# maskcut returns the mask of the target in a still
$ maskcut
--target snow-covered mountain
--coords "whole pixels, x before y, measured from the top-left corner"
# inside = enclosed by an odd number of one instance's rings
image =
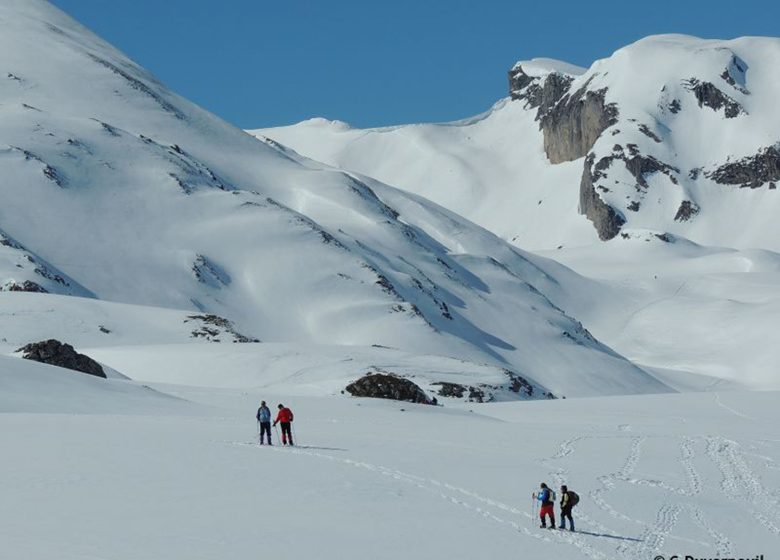
[[[586,69],[546,59],[519,62],[509,73],[510,95],[482,116],[454,123],[358,130],[339,122],[316,119],[288,127],[256,131],[313,158],[362,173],[425,196],[469,218],[505,238],[532,249],[579,245],[638,229],[683,236],[700,244],[745,248],[780,249],[777,184],[780,179],[780,113],[775,102],[780,91],[780,38],[745,38],[728,41],[706,40],[680,35],[651,36],[619,50]],[[589,229],[581,213],[593,224]]]
[[[540,389],[534,394],[590,395],[668,390],[664,385],[594,339],[576,319],[563,312],[567,301],[589,289],[590,283],[556,263],[529,255],[441,207],[373,180],[308,160],[271,141],[259,141],[169,91],[146,71],[43,0],[6,0],[0,4],[0,120],[0,167],[3,204],[0,210],[0,285],[7,291],[49,292],[223,317],[245,338],[305,345],[386,346],[414,353],[445,356],[507,368],[507,381],[518,375]],[[4,327],[13,330],[13,316]]]
[[[753,388],[780,387],[776,365],[780,360],[780,337],[771,326],[780,306],[780,227],[778,223],[780,166],[780,112],[775,101],[780,93],[780,39],[753,37],[720,42],[675,34],[644,38],[586,69],[546,58],[519,62],[509,72],[509,96],[480,116],[453,123],[408,125],[360,130],[341,122],[313,119],[292,126],[253,131],[336,167],[362,173],[431,199],[517,245],[551,257],[590,278],[602,288],[567,302],[564,308],[583,322],[596,337],[680,388],[713,387],[725,380]]]

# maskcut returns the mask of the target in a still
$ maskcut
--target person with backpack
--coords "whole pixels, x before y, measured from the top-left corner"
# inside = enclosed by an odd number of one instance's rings
[[[291,428],[291,424],[294,418],[291,410],[280,403],[278,406],[279,411],[273,424],[275,428],[277,422],[281,424],[282,433],[281,437],[283,445],[287,445],[289,440],[289,446],[294,446]]]
[[[572,509],[579,501],[579,497],[576,492],[568,490],[567,485],[562,485],[560,489],[561,493],[560,507],[561,509],[561,522],[559,529],[565,529],[565,520],[568,519],[570,526],[570,531],[575,531],[573,518],[572,515]]]
[[[264,444],[264,435],[267,435],[268,445],[272,445],[271,434],[271,414],[270,410],[267,406],[265,401],[262,401],[259,409],[258,409],[256,417],[260,427],[260,445]]]
[[[539,516],[540,514],[541,523],[540,528],[546,528],[546,517],[549,516],[550,522],[549,529],[556,529],[554,510],[555,494],[545,483],[541,483],[540,487],[541,489],[536,495],[536,500],[540,502],[541,506]]]

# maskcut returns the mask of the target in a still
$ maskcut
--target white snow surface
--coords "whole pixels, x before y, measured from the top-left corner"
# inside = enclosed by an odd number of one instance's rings
[[[517,62],[513,68],[515,70],[521,68],[528,75],[534,77],[542,77],[552,73],[558,73],[574,77],[579,76],[585,73],[588,69],[571,64],[567,62],[549,58],[538,57],[532,59]]]
[[[372,400],[293,395],[280,385],[268,390],[251,386],[220,389],[224,373],[214,370],[209,386],[155,385],[151,390],[127,381],[103,380],[13,358],[0,358],[0,444],[7,460],[0,462],[0,488],[5,506],[0,512],[0,538],[8,558],[112,559],[162,558],[181,559],[234,558],[259,554],[281,558],[458,558],[527,556],[568,559],[645,558],[660,554],[694,554],[699,557],[753,556],[774,551],[780,529],[777,498],[780,454],[775,427],[778,420],[777,393],[710,393],[433,406]],[[530,495],[543,480],[556,489],[564,482],[582,497],[574,512],[577,533],[539,529]],[[260,399],[292,407],[297,447],[265,446],[258,446],[254,414]]]

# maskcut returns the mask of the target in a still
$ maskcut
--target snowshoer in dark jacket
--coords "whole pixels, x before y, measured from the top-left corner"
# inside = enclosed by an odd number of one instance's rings
[[[262,401],[260,407],[257,412],[256,418],[260,426],[260,444],[264,444],[264,434],[265,436],[267,433],[268,445],[272,445],[271,434],[271,411],[267,406],[265,401]]]
[[[291,428],[291,424],[293,420],[293,414],[291,410],[280,403],[278,406],[279,411],[273,425],[276,426],[277,422],[281,424],[282,433],[281,437],[283,445],[287,445],[289,440],[289,446],[294,445]]]
[[[540,510],[541,528],[547,527],[546,522],[546,517],[549,516],[550,520],[549,528],[554,529],[555,527],[554,502],[554,494],[545,483],[541,483],[540,488],[542,489],[536,494],[536,498],[541,504]]]
[[[559,529],[565,529],[566,519],[570,520],[569,521],[571,531],[575,531],[572,513],[572,509],[575,504],[569,491],[566,485],[562,485],[560,489],[561,493],[560,505],[561,511],[561,519]]]

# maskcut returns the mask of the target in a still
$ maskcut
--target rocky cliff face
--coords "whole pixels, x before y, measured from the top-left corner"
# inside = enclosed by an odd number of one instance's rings
[[[780,83],[773,89],[762,74],[780,61],[780,42],[759,44],[763,60],[750,50],[757,48],[754,40],[706,41],[684,36],[661,36],[647,38],[616,52],[611,58],[597,62],[579,77],[552,70],[544,74],[525,70],[521,61],[510,72],[510,94],[513,100],[524,101],[528,109],[535,109],[547,160],[553,165],[583,159],[583,169],[580,182],[579,209],[594,225],[601,240],[610,239],[635,222],[640,227],[676,231],[706,216],[706,191],[726,188],[775,189],[780,176],[780,134],[765,119],[780,125],[780,112],[769,111],[780,88]],[[769,138],[772,142],[755,145],[761,138]],[[759,87],[751,86],[757,75]]]
[[[550,163],[560,163],[581,158],[587,154],[604,131],[617,122],[618,111],[616,105],[605,103],[605,90],[595,91],[587,91],[587,84],[574,93],[563,98],[550,109],[541,119],[540,125],[544,135],[544,149]]]

